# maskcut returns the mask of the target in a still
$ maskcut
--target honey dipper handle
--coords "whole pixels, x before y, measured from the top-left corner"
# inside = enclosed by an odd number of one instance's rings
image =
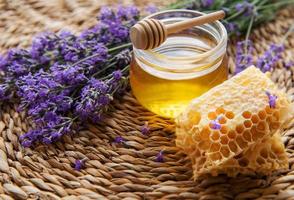
[[[169,34],[174,33],[190,28],[194,26],[201,25],[207,23],[213,22],[217,20],[221,19],[225,17],[225,12],[223,11],[219,11],[215,12],[207,14],[197,17],[179,22],[172,24],[166,25],[167,33]]]

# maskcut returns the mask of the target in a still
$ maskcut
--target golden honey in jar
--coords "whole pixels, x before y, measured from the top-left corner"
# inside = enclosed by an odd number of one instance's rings
[[[194,27],[169,36],[165,42],[155,49],[149,50],[141,50],[134,47],[130,73],[130,81],[133,94],[142,105],[149,110],[161,116],[173,118],[183,111],[192,99],[201,95],[213,87],[221,83],[227,79],[228,75],[227,59],[226,55],[227,35],[225,28],[218,20],[216,22]],[[168,24],[177,22],[202,15],[202,13],[189,10],[170,10],[159,12],[147,17],[161,20],[163,23]]]

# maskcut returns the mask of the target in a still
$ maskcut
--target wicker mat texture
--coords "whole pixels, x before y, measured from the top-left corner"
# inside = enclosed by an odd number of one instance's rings
[[[115,102],[116,110],[110,113],[104,123],[92,125],[86,125],[87,129],[82,130],[73,136],[66,136],[62,141],[50,146],[39,146],[34,149],[25,149],[19,144],[18,137],[28,130],[29,125],[23,113],[15,112],[16,105],[5,106],[1,111],[0,118],[0,199],[114,199],[214,199],[294,199],[294,122],[283,132],[283,138],[289,158],[290,166],[288,171],[268,177],[244,176],[233,178],[222,176],[208,178],[204,180],[195,182],[191,179],[192,175],[191,164],[189,160],[175,145],[174,125],[172,121],[161,118],[147,111],[139,105],[131,94],[127,94],[119,101]],[[77,32],[96,23],[95,17],[101,5],[111,3],[105,0],[53,0],[49,1],[41,0],[0,0],[0,52],[5,52],[8,48],[30,44],[31,38],[35,33],[45,30],[58,30],[64,27]],[[254,30],[252,35],[256,50],[255,55],[262,54],[272,42],[279,43],[283,35],[294,21],[294,8],[290,7],[281,11],[275,21],[263,25]],[[294,100],[294,66],[287,70],[282,68],[282,62],[273,72],[271,77],[282,89],[287,91]],[[282,57],[287,61],[294,58],[294,38],[292,34],[285,43],[286,50]],[[72,166],[75,160],[87,158],[85,170],[75,171]],[[140,128],[147,121],[152,130],[147,137],[140,132]],[[164,163],[155,162],[155,158],[160,150],[164,150]],[[113,139],[119,135],[123,136],[127,141],[123,144],[114,144]],[[126,0],[121,3],[135,4],[142,7],[147,2]],[[234,47],[230,44],[229,55],[234,55]],[[234,66],[231,58],[230,69]]]

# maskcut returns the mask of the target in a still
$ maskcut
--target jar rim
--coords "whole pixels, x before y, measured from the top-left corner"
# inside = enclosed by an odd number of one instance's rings
[[[215,45],[205,51],[198,53],[193,53],[188,56],[184,55],[176,56],[164,54],[164,51],[169,48],[174,48],[173,43],[172,45],[164,46],[164,44],[154,49],[150,50],[143,50],[133,47],[134,58],[141,67],[145,71],[162,78],[179,79],[186,79],[190,77],[195,77],[204,75],[213,71],[218,68],[226,51],[227,39],[227,33],[225,28],[223,24],[219,21],[214,22],[205,24],[204,25],[196,26],[194,28],[204,33],[206,32],[211,37],[215,39]],[[168,23],[172,21],[180,21],[189,18],[204,15],[204,13],[196,11],[183,9],[176,9],[171,10],[166,10],[152,14],[143,19],[153,18],[157,18],[163,20],[163,23]],[[191,29],[192,33],[195,30]]]
[[[222,23],[218,20],[214,21],[216,22],[209,23],[207,23],[211,25],[213,24],[217,25],[218,28],[220,28],[222,37],[220,41],[216,43],[218,44],[211,49],[210,50],[203,53],[199,54],[195,56],[186,56],[179,59],[191,59],[201,57],[199,56],[204,57],[212,54],[218,50],[224,45],[227,43],[227,33],[226,29]],[[205,13],[197,11],[185,9],[172,9],[168,10],[165,10],[154,13],[143,18],[143,20],[146,19],[152,18],[158,15],[163,15],[161,14],[169,13],[184,12],[197,14],[201,15],[205,15]],[[140,50],[133,47],[133,48],[137,50],[146,52],[147,53],[151,53],[155,55],[155,56],[158,55],[163,56],[163,55],[152,50]],[[171,59],[175,57],[172,56],[164,55],[167,59]]]

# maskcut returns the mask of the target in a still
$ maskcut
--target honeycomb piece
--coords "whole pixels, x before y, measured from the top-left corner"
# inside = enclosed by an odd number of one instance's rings
[[[196,177],[206,173],[216,174],[220,171],[232,175],[239,173],[246,173],[250,171],[254,171],[266,174],[283,167],[282,165],[271,165],[269,160],[264,160],[265,164],[261,167],[250,160],[248,152],[253,152],[253,149],[261,146],[268,145],[261,142],[279,144],[277,137],[272,136],[288,123],[292,119],[294,114],[293,105],[286,94],[277,89],[273,82],[264,74],[256,68],[252,66],[230,79],[220,85],[213,88],[206,93],[192,101],[188,107],[176,120],[176,133],[177,137],[176,141],[176,145],[182,148],[190,157],[193,163],[194,175]],[[270,99],[269,94],[275,99],[274,104]],[[263,166],[272,166],[270,169]],[[261,157],[258,162],[262,163]],[[273,139],[278,141],[272,142]],[[275,162],[279,162],[278,158]]]
[[[277,133],[270,137],[265,138],[258,143],[249,148],[248,150],[217,166],[209,168],[203,168],[195,174],[198,175],[204,176],[208,174],[215,176],[219,174],[226,174],[229,176],[234,177],[238,174],[253,174],[270,175],[273,171],[280,170],[284,170],[288,169],[288,158],[285,151],[284,146],[282,142],[280,134]]]

